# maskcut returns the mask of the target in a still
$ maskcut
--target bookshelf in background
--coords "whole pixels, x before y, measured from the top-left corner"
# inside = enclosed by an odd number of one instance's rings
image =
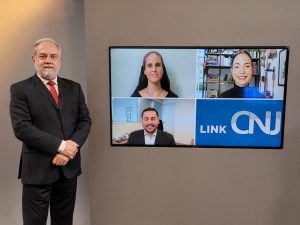
[[[203,83],[202,88],[204,89],[202,93],[202,97],[207,98],[217,98],[220,94],[234,86],[234,81],[231,74],[231,62],[233,57],[236,53],[240,51],[240,49],[206,49],[205,53],[203,79]],[[260,67],[259,62],[259,53],[258,49],[244,49],[249,52],[252,57],[253,63],[253,74],[252,79],[250,83],[251,86],[258,86],[259,82]]]

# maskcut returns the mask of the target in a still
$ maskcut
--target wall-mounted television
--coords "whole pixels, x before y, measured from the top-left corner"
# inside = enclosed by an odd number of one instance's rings
[[[287,84],[289,48],[285,46],[240,46],[228,47],[224,46],[200,47],[173,47],[151,46],[147,47],[127,46],[109,46],[110,83],[111,146],[150,146],[173,147],[195,147],[272,148],[279,149],[283,148],[284,125]]]

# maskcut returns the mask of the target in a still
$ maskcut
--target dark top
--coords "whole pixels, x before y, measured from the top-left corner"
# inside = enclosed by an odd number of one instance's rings
[[[244,86],[246,87],[240,87],[236,85],[234,85],[234,87],[220,94],[218,98],[265,98],[264,94],[260,93],[257,89],[256,87]]]
[[[175,146],[176,144],[173,135],[168,133],[169,132],[164,132],[160,130],[157,130],[157,134],[154,145],[157,146]],[[130,133],[127,144],[130,145],[145,145],[144,129],[140,129],[142,130],[133,131],[135,132]]]
[[[169,98],[178,98],[178,96],[174,93],[171,91],[169,91],[166,97]],[[140,91],[135,90],[132,94],[131,97],[142,97],[139,92]]]

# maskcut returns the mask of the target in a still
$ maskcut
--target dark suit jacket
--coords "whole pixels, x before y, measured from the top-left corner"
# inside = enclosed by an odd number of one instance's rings
[[[154,145],[157,146],[172,146],[176,145],[173,135],[170,134],[166,132],[160,131],[162,130],[157,130],[157,134]],[[143,130],[138,130],[131,133],[130,133],[127,144],[130,145],[145,145],[144,134],[144,130],[142,129]]]
[[[58,77],[58,83],[60,106],[58,109],[50,92],[37,75],[35,75],[25,80],[11,85],[11,90],[10,112],[13,129],[16,137],[23,142],[22,150],[19,168],[19,176],[24,184],[47,184],[56,181],[59,177],[59,170],[61,169],[66,178],[72,178],[81,174],[80,157],[80,150],[76,155],[73,160],[70,160],[66,166],[62,167],[54,166],[51,161],[56,154],[62,140],[72,140],[79,144],[79,149],[84,143],[90,130],[91,124],[91,120],[80,85],[70,80]]]

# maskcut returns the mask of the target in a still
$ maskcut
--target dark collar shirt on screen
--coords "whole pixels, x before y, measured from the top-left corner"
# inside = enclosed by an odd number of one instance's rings
[[[261,93],[258,91],[256,87],[250,87],[249,85],[242,87],[235,85],[234,86],[234,87],[226,91],[219,95],[219,98],[265,98],[265,96]]]
[[[178,98],[178,94],[177,96],[174,92],[170,91],[169,91],[166,97],[169,98]],[[138,91],[136,90],[132,93],[131,97],[142,97]]]

